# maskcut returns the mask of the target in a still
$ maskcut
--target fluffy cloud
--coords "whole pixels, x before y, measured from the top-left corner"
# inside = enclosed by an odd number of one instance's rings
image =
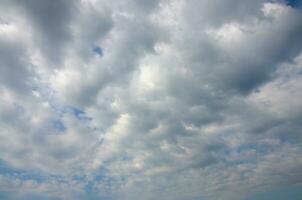
[[[217,1],[144,1],[132,0],[111,2],[99,0],[68,1],[4,0],[0,5],[0,197],[6,199],[169,199],[190,200],[197,199],[246,200],[264,192],[269,192],[281,188],[301,188],[302,178],[301,118],[302,56],[302,21],[301,9],[283,1],[241,1],[237,0]]]

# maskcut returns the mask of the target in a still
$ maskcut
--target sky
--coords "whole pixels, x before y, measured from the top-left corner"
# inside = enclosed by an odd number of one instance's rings
[[[0,0],[0,199],[7,200],[253,200],[301,200],[302,192],[302,10],[300,0],[128,0]]]

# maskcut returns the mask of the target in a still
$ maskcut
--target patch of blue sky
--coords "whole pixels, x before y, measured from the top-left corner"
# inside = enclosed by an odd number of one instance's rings
[[[286,4],[292,7],[296,8],[301,7],[302,3],[302,0],[285,0]]]
[[[64,106],[59,103],[59,99],[58,101],[55,96],[55,91],[54,91],[50,88],[44,85],[38,84],[34,85],[33,85],[31,89],[34,95],[35,95],[41,100],[48,103],[48,104],[54,112],[58,114],[62,114],[62,111]]]
[[[91,121],[91,118],[86,115],[85,111],[82,110],[78,108],[70,106],[69,106],[65,107],[66,114],[67,113],[72,114],[74,116],[79,120],[84,121]]]
[[[34,181],[38,183],[41,183],[49,181],[54,180],[57,182],[66,183],[69,181],[64,178],[64,177],[56,175],[47,175],[36,171],[22,170],[15,168],[7,164],[7,163],[0,159],[0,174],[10,179],[16,179],[24,181],[30,180]]]
[[[41,84],[40,82],[38,83],[34,83],[31,87],[32,92],[37,95],[42,99],[45,100],[47,99],[48,100],[52,98],[53,98],[55,91],[54,91],[49,87],[44,84]]]
[[[93,178],[91,179],[89,183],[92,184],[96,182],[101,182],[108,179],[109,178],[105,175],[109,172],[108,171],[105,167],[100,167],[94,174]],[[88,184],[87,187],[89,187]]]
[[[96,45],[95,44],[92,48],[92,51],[99,56],[103,57],[101,56],[103,56],[103,51],[101,47]]]
[[[84,121],[89,121],[92,119],[88,117],[87,117],[86,113],[81,109],[76,107],[67,105],[63,105],[56,97],[55,92],[50,88],[44,85],[38,84],[36,84],[31,87],[33,93],[41,99],[42,101],[47,102],[50,107],[59,117],[65,114],[70,114],[74,116],[79,120]],[[62,130],[64,129],[62,125],[59,121],[55,121],[57,122],[54,122],[54,126]],[[102,51],[101,49],[99,50],[95,50],[98,51]]]
[[[110,200],[117,199],[117,197],[114,197],[114,194],[108,194],[102,195],[98,193],[97,188],[98,183],[103,183],[110,188],[113,188],[119,185],[120,184],[125,183],[126,178],[118,177],[119,178],[108,177],[103,174],[103,172],[107,171],[105,169],[101,169],[99,174],[95,174],[94,178],[88,182],[85,186],[85,193],[83,196],[85,197],[82,199],[97,200],[101,199],[104,200]]]
[[[62,121],[59,119],[55,120],[52,122],[53,127],[57,130],[61,132],[67,131],[66,130],[66,128]]]
[[[127,176],[111,177],[107,176],[108,172],[108,169],[105,167],[100,167],[95,173],[94,171],[93,177],[89,179],[89,180],[85,186],[85,193],[93,193],[97,192],[95,190],[97,184],[102,183],[106,184],[109,188],[113,188],[120,184],[125,184],[125,183],[127,180]],[[106,166],[106,163],[104,163],[104,166]]]
[[[81,116],[85,115],[85,112],[82,110],[78,108],[74,107],[69,107],[69,108],[74,115],[80,118]]]
[[[87,122],[91,121],[91,118],[87,116],[85,112],[79,108],[71,106],[61,104],[55,97],[55,95],[53,95],[53,91],[50,90],[50,89],[39,86],[40,87],[32,87],[32,91],[38,95],[41,100],[47,102],[50,107],[51,110],[56,114],[54,118],[49,122],[54,129],[60,132],[64,132],[67,128],[66,127],[61,119],[64,115],[71,115],[75,117],[79,120],[86,123]],[[21,111],[21,108],[18,109]]]
[[[53,111],[59,115],[57,116],[61,116],[65,114],[70,114],[76,117],[77,119],[82,120],[89,120],[90,118],[86,116],[85,112],[79,108],[74,107],[72,106],[68,106],[60,104],[58,100],[57,101],[53,94],[54,92],[48,88],[46,88],[39,86],[34,86],[33,88],[32,86],[32,91],[38,95],[43,101],[47,102]],[[53,122],[54,126],[60,129],[64,129],[63,124],[58,120],[57,120]]]
[[[37,182],[42,182],[48,178],[42,175],[37,173],[31,172],[15,169],[7,164],[5,162],[0,160],[0,174],[9,178],[15,179],[26,180],[33,180]]]

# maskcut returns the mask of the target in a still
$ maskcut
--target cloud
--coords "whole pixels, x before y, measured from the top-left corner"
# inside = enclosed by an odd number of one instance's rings
[[[302,29],[300,8],[281,1],[246,1],[228,0],[223,2],[215,1],[144,1],[132,0],[111,2],[99,0],[68,1],[60,0],[47,2],[29,0],[25,1],[1,1],[0,7],[0,197],[6,199],[135,199],[172,199],[187,200],[200,199],[243,200],[271,193],[279,188],[284,189],[282,194],[290,198],[289,192],[301,187],[302,176],[301,169],[301,100]]]

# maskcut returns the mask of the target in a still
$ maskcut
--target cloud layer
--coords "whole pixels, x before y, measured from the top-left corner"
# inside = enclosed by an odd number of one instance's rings
[[[302,13],[298,3],[289,1],[195,0],[186,1],[182,0],[128,0],[106,1],[101,0],[51,1],[29,0],[3,0],[0,4],[0,199],[64,199],[156,200],[241,200],[278,198],[271,194],[280,189],[280,197],[297,199],[302,185],[302,120]]]

